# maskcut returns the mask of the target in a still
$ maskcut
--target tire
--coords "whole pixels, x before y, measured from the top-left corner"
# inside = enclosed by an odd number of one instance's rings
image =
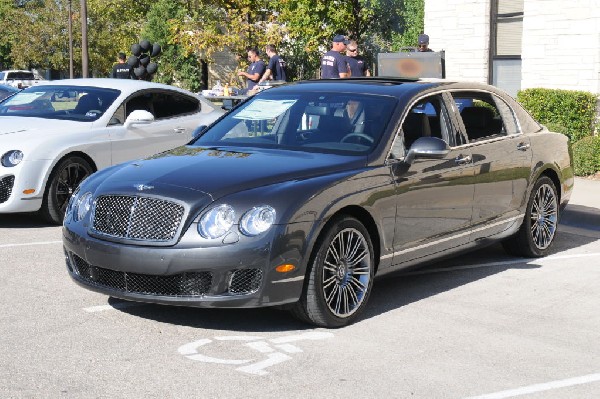
[[[47,183],[42,205],[40,212],[42,217],[50,223],[58,225],[62,223],[67,205],[72,195],[81,182],[88,176],[94,172],[94,169],[89,162],[82,158],[77,156],[71,156],[63,159],[56,165],[51,174]]]
[[[503,247],[508,253],[516,256],[533,257],[541,257],[547,255],[551,247],[555,237],[559,216],[559,211],[557,190],[553,181],[545,176],[541,176],[536,182],[531,192],[527,205],[525,217],[519,230],[516,234],[503,241]]]
[[[372,287],[374,275],[374,253],[370,237],[365,227],[357,219],[344,215],[333,220],[329,228],[318,238],[307,272],[307,280],[301,297],[292,310],[293,315],[304,321],[318,326],[330,328],[338,328],[352,323],[364,309],[369,297]]]

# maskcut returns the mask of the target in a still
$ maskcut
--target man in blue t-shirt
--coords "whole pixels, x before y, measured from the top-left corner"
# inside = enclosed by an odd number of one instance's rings
[[[362,56],[358,55],[358,46],[356,41],[352,40],[348,44],[346,48],[347,61],[351,77],[371,76],[367,64]]]
[[[321,79],[336,78],[343,78],[348,77],[348,68],[346,58],[346,56],[340,53],[345,50],[348,41],[344,35],[336,35],[333,39],[332,49],[324,54],[321,59]]]
[[[267,67],[265,72],[259,82],[262,82],[271,79],[275,81],[287,81],[287,66],[285,60],[278,55],[276,49],[274,45],[268,44],[265,49],[266,54],[270,57],[269,63]]]
[[[247,87],[248,91],[253,89],[257,84],[264,73],[266,68],[265,64],[260,58],[258,49],[254,48],[248,49],[247,55],[248,59],[251,63],[248,68],[246,72],[242,71],[238,72],[238,76],[242,76],[246,77]]]

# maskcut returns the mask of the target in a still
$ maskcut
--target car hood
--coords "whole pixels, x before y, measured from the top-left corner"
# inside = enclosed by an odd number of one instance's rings
[[[49,130],[56,131],[72,130],[76,126],[81,129],[84,123],[80,122],[30,117],[2,116],[0,119],[0,137],[5,137],[9,135],[20,133],[19,140],[22,140],[22,135],[28,133],[35,134],[36,131],[41,130],[48,132]]]
[[[185,146],[149,158],[128,163],[119,168],[111,170],[110,177],[102,182],[100,191],[109,191],[113,188],[128,186],[132,191],[139,190],[140,184],[149,187],[148,192],[157,195],[173,196],[171,192],[164,192],[165,188],[179,187],[204,193],[215,199],[237,192],[287,181],[301,180],[329,173],[345,171],[364,167],[366,163],[366,156],[347,156],[319,153],[256,149],[235,151],[218,148],[208,148]]]

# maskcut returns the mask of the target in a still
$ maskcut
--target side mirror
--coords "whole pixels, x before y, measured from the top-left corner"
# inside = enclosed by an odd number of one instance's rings
[[[149,124],[154,121],[154,116],[150,112],[143,110],[135,110],[128,116],[124,124],[125,127],[127,128],[133,125]]]
[[[207,127],[207,125],[201,125],[194,129],[194,130],[192,133],[192,139],[195,139],[201,135]]]
[[[416,158],[433,159],[442,159],[451,151],[447,143],[439,138],[435,137],[421,137],[414,142],[408,151],[404,159],[404,163],[411,164]]]

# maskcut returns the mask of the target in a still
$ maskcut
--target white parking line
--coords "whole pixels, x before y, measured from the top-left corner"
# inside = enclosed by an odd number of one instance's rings
[[[62,241],[44,241],[42,242],[36,242],[24,243],[4,244],[0,245],[0,248],[8,248],[15,247],[28,246],[45,245],[58,244],[62,244]]]
[[[91,313],[99,312],[109,310],[121,309],[146,305],[145,303],[137,302],[119,302],[119,303],[103,305],[88,307],[82,309],[85,311]]]
[[[560,388],[600,381],[600,374],[590,374],[584,376],[576,377],[562,380],[558,380],[545,383],[536,384],[518,388],[467,398],[468,399],[499,399],[512,398],[518,396]]]

